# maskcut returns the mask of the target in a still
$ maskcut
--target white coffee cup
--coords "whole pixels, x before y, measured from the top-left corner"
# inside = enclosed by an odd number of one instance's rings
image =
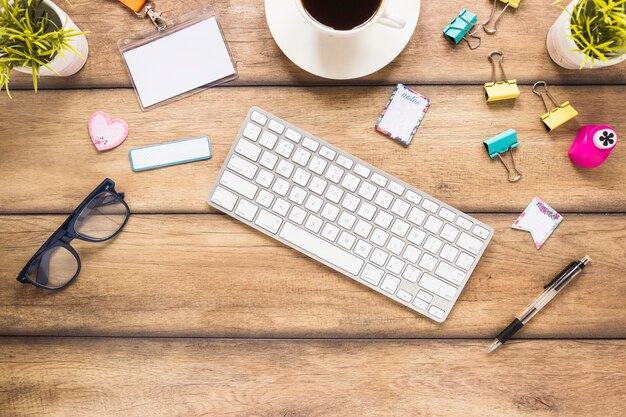
[[[365,30],[375,24],[381,24],[391,28],[402,29],[406,25],[406,21],[398,15],[395,15],[387,10],[390,0],[381,0],[381,4],[375,14],[364,23],[350,30],[337,30],[323,24],[314,19],[305,9],[302,0],[291,0],[295,2],[297,7],[304,17],[319,33],[337,37],[346,37],[353,36]]]

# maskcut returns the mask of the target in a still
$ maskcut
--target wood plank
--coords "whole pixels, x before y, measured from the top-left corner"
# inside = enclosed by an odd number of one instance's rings
[[[3,370],[0,380],[0,407],[13,417],[38,415],[57,416],[87,415],[92,416],[224,416],[243,415],[266,416],[469,416],[583,416],[621,417],[626,396],[626,341],[529,341],[513,343],[490,356],[485,353],[486,341],[292,341],[167,339],[163,340],[0,338],[0,365]]]
[[[560,9],[543,0],[525,0],[518,9],[507,11],[501,22],[499,31],[494,37],[481,32],[483,44],[478,50],[472,51],[464,44],[453,46],[442,35],[441,30],[465,7],[478,14],[481,22],[488,17],[492,3],[487,0],[450,0],[446,1],[422,1],[420,17],[416,31],[403,53],[384,69],[368,77],[353,81],[357,83],[455,83],[480,84],[491,80],[491,67],[485,56],[494,49],[502,49],[506,55],[507,75],[521,83],[531,84],[541,79],[553,84],[585,83],[626,83],[624,65],[593,71],[565,70],[554,64],[548,56],[545,44],[547,32],[560,13]],[[212,3],[221,21],[225,36],[237,63],[240,76],[236,83],[240,85],[261,84],[323,84],[331,82],[311,75],[300,69],[284,56],[272,38],[266,23],[263,0],[213,0]],[[150,23],[140,21],[115,1],[100,2],[96,8],[91,0],[73,0],[71,7],[61,0],[55,0],[83,30],[89,31],[90,56],[84,69],[73,77],[63,79],[55,78],[41,79],[41,86],[50,88],[99,87],[129,87],[131,84],[117,47],[117,40],[133,33],[151,29]],[[158,4],[165,16],[173,17],[204,3],[198,0],[190,1],[161,0]],[[12,88],[31,88],[30,78],[22,74],[12,74]]]
[[[494,238],[447,321],[442,326],[407,309],[322,265],[225,216],[217,215],[134,215],[116,240],[103,244],[74,243],[82,259],[82,271],[76,282],[63,291],[52,293],[17,283],[14,278],[33,253],[64,219],[60,216],[0,216],[0,253],[4,254],[0,268],[0,305],[4,306],[0,320],[0,335],[179,336],[242,337],[493,337],[542,290],[543,285],[573,259],[589,254],[594,261],[565,292],[519,333],[519,337],[626,337],[624,300],[626,296],[625,216],[569,215],[541,250],[537,252],[528,233],[509,229],[516,215],[482,215],[478,218],[496,229]]]
[[[126,194],[133,212],[208,212],[207,194],[250,106],[256,104],[313,133],[464,211],[497,211],[520,212],[535,195],[539,195],[559,211],[625,212],[626,208],[626,171],[623,148],[618,146],[604,166],[595,170],[578,169],[568,158],[567,152],[580,124],[610,122],[619,132],[626,131],[626,115],[615,107],[607,110],[606,103],[619,102],[626,91],[626,87],[554,87],[555,96],[569,99],[582,115],[550,134],[546,133],[538,117],[544,112],[543,103],[526,86],[515,103],[487,106],[481,87],[417,86],[418,90],[432,98],[433,104],[410,147],[405,148],[374,131],[373,127],[391,91],[392,87],[246,88],[214,89],[147,113],[140,111],[131,90],[45,91],[38,94],[16,92],[15,99],[6,103],[0,138],[0,211],[6,213],[41,213],[70,212],[82,198],[105,177],[112,177]],[[139,173],[131,172],[127,151],[132,148],[206,134],[211,137],[214,156],[211,160]],[[120,148],[99,155],[87,136],[86,122],[91,112],[102,109],[114,117],[124,117],[130,125],[130,137]],[[520,146],[515,153],[524,177],[518,184],[507,184],[505,170],[499,162],[488,158],[481,141],[510,127],[518,129]],[[50,103],[55,103],[56,112],[50,111]]]

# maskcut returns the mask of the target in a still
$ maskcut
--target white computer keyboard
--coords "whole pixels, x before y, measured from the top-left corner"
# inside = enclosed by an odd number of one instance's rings
[[[209,204],[242,222],[303,253],[394,300],[438,322],[445,320],[493,235],[492,228],[359,159],[259,108],[253,107],[246,118],[209,195]]]

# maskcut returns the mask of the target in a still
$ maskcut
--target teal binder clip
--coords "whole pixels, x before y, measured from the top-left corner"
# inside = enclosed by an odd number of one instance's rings
[[[508,129],[503,132],[488,139],[483,142],[486,148],[490,158],[498,157],[504,166],[507,172],[507,178],[509,182],[516,182],[520,180],[523,174],[516,167],[512,149],[519,146],[516,129]],[[502,157],[502,154],[508,151],[511,155],[512,169],[510,169]]]
[[[456,19],[455,17],[450,24],[443,29],[443,34],[457,45],[462,40],[466,41],[471,50],[478,48],[481,42],[481,38],[474,34],[480,29],[480,24],[472,33],[470,31],[478,21],[476,14],[470,12],[463,8]],[[467,36],[478,39],[478,43],[473,46],[467,38]]]

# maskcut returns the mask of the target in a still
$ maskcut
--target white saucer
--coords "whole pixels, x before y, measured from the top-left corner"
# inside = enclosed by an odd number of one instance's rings
[[[405,19],[407,24],[401,29],[393,28],[377,23],[353,37],[340,38],[318,33],[310,23],[306,21],[292,0],[265,0],[266,19],[272,35],[282,52],[293,62],[306,71],[318,76],[331,79],[351,79],[366,76],[383,68],[399,55],[410,39],[416,27],[420,10],[420,0],[391,0],[388,6],[388,11]]]

